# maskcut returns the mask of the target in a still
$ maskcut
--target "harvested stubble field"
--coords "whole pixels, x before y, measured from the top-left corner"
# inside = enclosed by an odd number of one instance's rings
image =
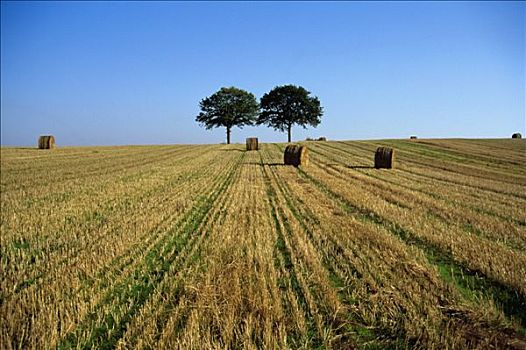
[[[167,146],[64,148],[49,150],[1,148],[1,245],[0,344],[3,349],[82,348],[264,348],[273,349],[296,348],[526,348],[526,140],[399,140],[308,143],[311,158],[308,167],[282,166],[285,144],[260,144],[260,151],[244,152],[245,145]],[[380,145],[397,149],[396,170],[377,170],[373,167],[374,151]]]

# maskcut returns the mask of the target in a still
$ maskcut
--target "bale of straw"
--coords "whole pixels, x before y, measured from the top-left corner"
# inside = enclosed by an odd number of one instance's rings
[[[411,140],[417,139],[417,136],[413,135],[411,136],[410,137]]]
[[[284,155],[284,165],[292,165],[296,167],[301,165],[304,166],[308,165],[308,151],[306,146],[294,145],[288,145],[285,150]]]
[[[51,149],[55,148],[55,140],[54,136],[50,135],[43,135],[39,137],[38,142],[38,148],[41,149]]]
[[[326,137],[320,137],[319,136],[318,141],[327,141]]]
[[[517,139],[522,139],[522,135],[519,133],[514,133],[512,136],[512,138]]]
[[[380,147],[376,150],[375,155],[375,168],[377,169],[384,168],[389,169],[394,168],[395,150],[391,148],[385,147]]]
[[[258,150],[258,138],[246,138],[246,149],[247,151],[254,150]]]

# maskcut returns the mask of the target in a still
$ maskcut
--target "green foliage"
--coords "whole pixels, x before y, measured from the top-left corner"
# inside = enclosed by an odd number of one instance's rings
[[[221,89],[209,97],[203,99],[200,103],[201,111],[195,120],[208,129],[216,127],[225,127],[227,130],[227,143],[230,143],[230,129],[235,126],[241,127],[245,125],[252,125],[256,120],[259,110],[259,106],[254,95],[244,90],[233,87],[222,87]]]
[[[323,114],[323,110],[317,97],[309,96],[310,92],[300,86],[288,85],[277,86],[261,98],[261,112],[257,121],[257,125],[265,124],[275,129],[283,132],[288,131],[289,141],[290,143],[290,132],[293,124],[300,125],[305,128],[309,125],[316,127],[321,121],[321,117]]]

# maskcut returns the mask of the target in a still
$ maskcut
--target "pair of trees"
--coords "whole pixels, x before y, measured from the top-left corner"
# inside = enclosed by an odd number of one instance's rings
[[[242,127],[246,125],[258,125],[265,124],[277,130],[288,133],[288,142],[291,142],[291,128],[295,124],[305,127],[309,125],[315,127],[321,122],[320,118],[324,114],[318,98],[310,96],[310,92],[300,86],[286,85],[276,87],[262,97],[259,104],[254,95],[244,90],[233,87],[224,87],[212,95],[200,101],[201,112],[195,120],[208,129],[216,127],[226,127],[227,144],[230,144],[231,129],[235,126]]]

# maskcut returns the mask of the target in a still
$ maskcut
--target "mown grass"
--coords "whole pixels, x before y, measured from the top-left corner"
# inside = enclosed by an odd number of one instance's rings
[[[101,302],[80,326],[77,331],[68,335],[57,347],[61,349],[78,348],[88,349],[95,348],[110,349],[115,347],[116,343],[122,336],[126,329],[128,323],[147,300],[157,286],[171,268],[179,254],[189,241],[192,235],[207,218],[207,215],[212,208],[217,198],[229,186],[235,173],[235,168],[229,172],[217,191],[209,197],[200,197],[192,211],[188,212],[182,220],[183,226],[175,226],[165,234],[169,242],[162,241],[148,252],[142,265],[137,268],[131,276],[105,296]],[[94,326],[102,308],[110,304],[114,305],[107,311],[101,324]],[[79,334],[91,329],[91,336],[85,340],[79,339]],[[126,304],[131,306],[122,313],[123,308]],[[237,166],[241,164],[242,158],[241,156]]]
[[[436,266],[442,277],[447,281],[453,284],[469,299],[474,300],[481,295],[492,299],[495,303],[501,307],[505,314],[516,319],[521,323],[523,332],[526,326],[526,297],[512,288],[486,276],[480,271],[473,271],[462,264],[454,260],[451,253],[429,243],[413,234],[408,230],[382,217],[373,211],[365,210],[354,205],[338,194],[334,192],[320,181],[314,178],[300,168],[299,173],[306,179],[312,182],[340,204],[343,209],[362,220],[372,222],[387,229],[408,244],[419,248],[424,252],[429,262]]]
[[[2,189],[0,253],[0,343],[4,349],[77,348],[258,348],[329,349],[354,348],[373,349],[396,348],[510,348],[526,345],[526,287],[520,281],[526,279],[526,199],[526,172],[521,167],[526,149],[525,141],[493,140],[383,140],[309,143],[312,158],[309,167],[282,167],[284,144],[262,144],[259,151],[245,152],[243,145],[65,148],[43,153],[28,149],[1,149]],[[399,149],[399,167],[393,171],[371,169],[374,151],[379,144]]]

